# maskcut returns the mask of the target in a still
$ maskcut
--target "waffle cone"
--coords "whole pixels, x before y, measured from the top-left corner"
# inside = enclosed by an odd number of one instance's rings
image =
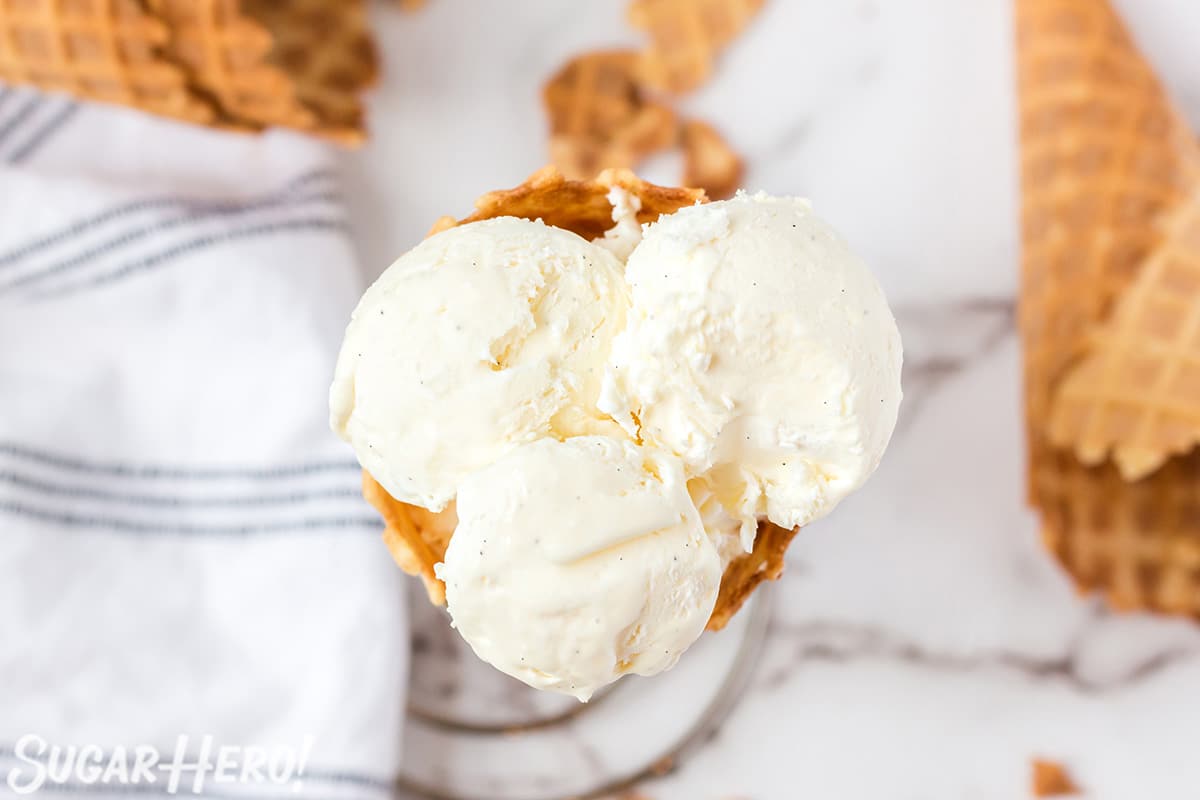
[[[476,211],[463,219],[444,217],[433,226],[430,235],[457,225],[500,216],[512,216],[543,220],[547,224],[570,230],[588,239],[599,237],[612,225],[612,207],[606,196],[614,186],[623,188],[641,200],[638,220],[644,223],[706,199],[700,190],[661,187],[642,181],[627,170],[606,170],[591,181],[567,180],[551,166],[534,173],[526,182],[516,188],[484,194],[476,203]],[[438,605],[445,603],[445,587],[434,573],[434,565],[442,560],[457,521],[452,505],[438,514],[396,500],[365,471],[363,475],[364,495],[385,520],[384,540],[398,565],[406,572],[423,578],[431,602]],[[721,629],[762,581],[779,577],[783,569],[783,555],[795,532],[761,521],[753,552],[740,556],[728,565],[722,578],[717,603],[708,624],[709,630]]]
[[[361,0],[333,3],[322,0],[134,0],[0,0],[0,81],[29,84],[47,90],[64,91],[84,99],[123,104],[190,122],[242,130],[259,130],[271,126],[285,126],[349,144],[364,139],[363,112],[358,93],[374,80],[377,69]]]
[[[1195,500],[1200,461],[1193,451],[1200,429],[1200,379],[1193,374],[1200,320],[1200,291],[1196,199],[1200,181],[1200,156],[1196,141],[1107,0],[1016,0],[1021,149],[1023,257],[1019,322],[1022,335],[1031,500],[1041,513],[1044,538],[1082,588],[1103,590],[1116,605],[1200,615],[1200,518]]]

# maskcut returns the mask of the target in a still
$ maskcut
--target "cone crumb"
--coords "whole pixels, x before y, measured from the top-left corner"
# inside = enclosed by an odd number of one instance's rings
[[[1080,794],[1080,790],[1066,769],[1061,763],[1040,759],[1034,759],[1032,763],[1032,790],[1035,797],[1075,796]]]

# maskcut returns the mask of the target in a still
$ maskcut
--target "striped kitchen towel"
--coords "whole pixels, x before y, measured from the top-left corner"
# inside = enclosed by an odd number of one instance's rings
[[[52,747],[91,746],[90,760],[107,765],[136,747],[156,748],[166,760],[181,746],[190,759],[292,748],[304,764],[299,784],[276,785],[251,770],[228,785],[209,778],[201,793],[212,797],[387,796],[397,766],[408,654],[401,580],[379,540],[380,525],[359,494],[359,469],[349,450],[328,431],[327,388],[344,325],[361,289],[329,149],[286,132],[256,138],[191,128],[120,109],[86,106],[58,97],[0,86],[0,793],[15,791],[8,775],[32,776],[31,752],[44,760],[58,753],[61,782],[47,781],[41,793],[167,795],[167,780],[124,786],[118,768],[106,783]]]

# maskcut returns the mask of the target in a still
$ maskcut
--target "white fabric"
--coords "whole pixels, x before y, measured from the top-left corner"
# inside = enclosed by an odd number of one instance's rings
[[[361,288],[327,147],[285,132],[253,137],[195,129],[131,112],[0,87],[0,795],[17,739],[30,732],[62,744],[153,745],[169,753],[179,734],[212,735],[218,744],[298,747],[313,736],[303,794],[384,796],[397,767],[408,654],[401,578],[380,542],[378,519],[361,498],[353,453],[328,431],[326,395],[338,342]],[[262,786],[252,796],[295,796]]]

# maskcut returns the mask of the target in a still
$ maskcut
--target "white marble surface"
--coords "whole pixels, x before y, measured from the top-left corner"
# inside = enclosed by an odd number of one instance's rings
[[[1200,628],[1189,623],[1109,614],[1074,590],[1037,548],[1034,520],[1024,507],[1017,346],[1013,325],[1017,248],[1011,33],[1008,0],[768,0],[766,12],[724,58],[715,80],[682,106],[717,123],[748,160],[747,187],[810,196],[878,271],[899,319],[906,346],[905,401],[900,429],[877,476],[831,518],[802,532],[789,554],[790,570],[778,587],[769,641],[749,692],[715,738],[671,774],[642,788],[658,800],[830,798],[1010,798],[1027,796],[1029,760],[1035,753],[1061,759],[1096,799],[1200,797]],[[415,16],[377,9],[387,58],[386,78],[373,101],[377,131],[372,145],[344,160],[364,262],[373,276],[445,213],[464,213],[479,192],[515,184],[545,161],[544,122],[538,98],[541,83],[567,56],[583,49],[639,41],[623,24],[620,0],[508,2],[434,0]],[[1194,65],[1200,18],[1197,0],[1121,0],[1120,7],[1194,122],[1200,125],[1200,70]],[[678,165],[668,160],[653,165],[647,176],[673,181]]]

